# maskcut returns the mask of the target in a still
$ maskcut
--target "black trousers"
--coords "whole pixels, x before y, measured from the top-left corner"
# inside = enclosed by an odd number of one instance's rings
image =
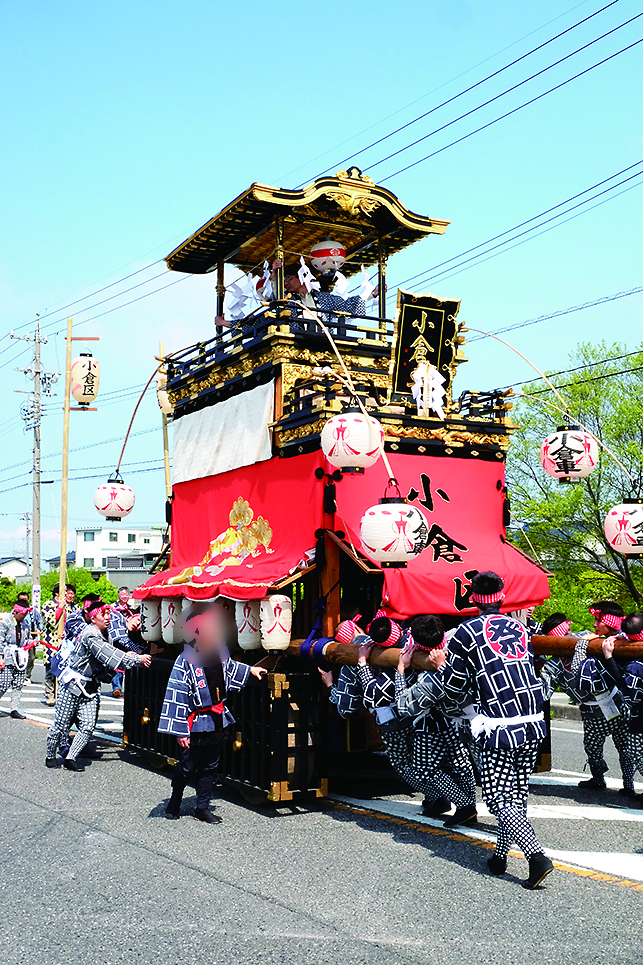
[[[221,744],[201,744],[194,742],[189,748],[178,747],[178,760],[175,766],[172,780],[173,796],[181,797],[186,785],[190,784],[196,788],[196,808],[205,809],[209,807],[221,756]]]

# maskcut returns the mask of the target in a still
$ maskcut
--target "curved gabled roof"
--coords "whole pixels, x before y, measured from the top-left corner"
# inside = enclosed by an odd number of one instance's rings
[[[275,224],[278,218],[283,220],[285,256],[287,260],[309,255],[310,248],[327,235],[346,246],[347,260],[343,271],[347,276],[358,272],[361,264],[371,265],[378,260],[380,245],[386,257],[431,234],[443,234],[449,222],[416,214],[407,209],[391,191],[376,184],[355,167],[346,172],[340,170],[336,176],[319,178],[305,188],[290,190],[255,183],[180,245],[165,259],[170,270],[201,274],[213,270],[219,262],[227,262],[247,271],[259,268],[265,260],[271,261],[277,249]]]

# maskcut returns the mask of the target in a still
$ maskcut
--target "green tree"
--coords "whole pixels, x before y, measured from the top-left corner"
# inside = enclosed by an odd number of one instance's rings
[[[543,380],[529,385],[516,408],[517,422],[521,428],[515,432],[507,463],[507,476],[513,516],[525,529],[513,528],[510,537],[528,553],[532,545],[542,562],[554,571],[551,602],[544,610],[563,609],[562,600],[578,615],[593,598],[617,599],[626,610],[639,609],[643,600],[643,564],[636,558],[627,558],[612,549],[604,536],[603,523],[608,510],[625,497],[643,495],[643,346],[629,356],[627,348],[619,344],[581,344],[570,358],[568,373],[550,377],[567,403],[571,420],[583,424],[618,457],[634,479],[634,483],[601,448],[598,466],[584,481],[565,485],[551,478],[540,465],[539,450],[543,439],[558,426],[568,421],[550,405],[563,406]],[[575,597],[583,604],[581,608],[572,606]]]
[[[97,593],[107,602],[112,603],[117,600],[117,588],[102,574],[98,580],[93,579],[89,571],[80,567],[71,567],[67,570],[66,581],[76,588],[76,600],[80,601],[87,593]],[[52,598],[54,585],[59,582],[59,571],[54,571],[41,576],[41,594],[42,602]]]

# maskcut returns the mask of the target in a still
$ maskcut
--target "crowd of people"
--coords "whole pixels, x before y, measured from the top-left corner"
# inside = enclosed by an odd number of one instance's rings
[[[446,634],[440,617],[423,614],[399,624],[380,610],[365,628],[356,613],[337,628],[336,640],[358,646],[358,664],[320,672],[341,717],[349,717],[363,707],[372,713],[391,765],[412,790],[423,793],[422,812],[451,828],[471,826],[477,821],[476,780],[481,785],[483,801],[498,821],[497,845],[487,864],[492,875],[505,874],[509,849],[517,843],[530,867],[524,886],[533,890],[553,869],[527,816],[528,783],[547,733],[544,705],[558,688],[580,707],[590,777],[579,785],[598,794],[606,789],[604,747],[609,736],[618,751],[623,783],[619,793],[639,804],[634,787],[635,770],[643,771],[643,663],[618,656],[620,641],[643,642],[643,612],[626,615],[618,604],[604,600],[591,606],[595,636],[602,638],[601,654],[588,656],[588,636],[578,636],[572,657],[535,658],[530,641],[534,633],[553,637],[570,636],[571,624],[564,613],[552,613],[540,626],[531,611],[503,614],[504,582],[496,573],[485,571],[472,577],[471,600],[479,612]],[[27,594],[20,594],[11,614],[0,621],[0,696],[10,691],[10,716],[21,720],[20,695],[32,668],[36,641],[42,638],[47,648],[46,701],[55,705],[55,716],[47,736],[46,767],[83,771],[82,756],[93,756],[87,746],[98,718],[102,683],[111,683],[114,693],[122,695],[124,672],[135,665],[149,668],[152,659],[139,633],[140,619],[131,606],[127,587],[120,588],[118,603],[112,606],[90,592],[77,605],[74,588],[68,584],[62,596],[58,585],[40,614],[31,608]],[[220,820],[210,807],[222,742],[235,723],[226,705],[226,694],[244,687],[252,675],[260,679],[266,671],[229,657],[221,608],[193,603],[184,621],[185,647],[174,663],[163,705],[158,731],[177,737],[178,753],[165,817],[178,820],[185,785],[193,783],[197,793],[197,819],[216,825]],[[399,647],[397,668],[374,666],[368,660],[374,647]],[[411,668],[415,652],[427,652],[421,673]]]
[[[421,614],[401,626],[379,611],[364,631],[355,618],[340,624],[336,639],[359,646],[358,666],[343,666],[337,676],[330,671],[320,671],[341,716],[350,717],[362,704],[373,714],[386,752],[394,769],[413,790],[423,793],[423,814],[435,818],[446,814],[445,827],[469,826],[477,821],[476,776],[481,786],[483,800],[498,822],[497,845],[487,865],[493,875],[505,874],[509,849],[516,843],[528,860],[529,872],[523,886],[533,890],[553,869],[526,815],[529,783],[546,730],[544,706],[558,687],[579,706],[583,723],[584,745],[591,777],[579,782],[583,789],[600,793],[606,789],[604,746],[610,736],[619,754],[623,785],[619,793],[638,803],[633,781],[636,769],[643,773],[643,662],[619,659],[619,641],[643,641],[643,613],[628,615],[613,601],[600,601],[589,608],[594,620],[594,635],[603,638],[602,655],[587,657],[588,638],[579,636],[571,658],[535,659],[530,641],[535,633],[555,637],[570,636],[570,622],[563,613],[554,613],[540,625],[533,618],[533,609],[513,616],[501,613],[505,584],[497,574],[483,571],[472,579],[471,599],[479,613],[447,633],[439,617]],[[375,647],[401,647],[397,669],[369,666],[370,651]],[[411,668],[415,651],[426,651],[429,669],[419,673]]]

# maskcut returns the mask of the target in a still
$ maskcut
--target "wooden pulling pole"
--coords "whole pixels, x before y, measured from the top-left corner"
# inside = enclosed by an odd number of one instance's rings
[[[66,573],[68,494],[69,433],[72,349],[72,335],[73,321],[70,316],[67,320],[65,386],[63,438],[62,467],[62,496],[61,519],[61,551],[59,571],[59,603],[62,607],[62,612],[58,627],[58,637],[64,636],[65,618]]]
[[[570,636],[565,637],[540,636],[535,634],[531,640],[535,655],[544,656],[571,657],[579,638]],[[353,644],[343,644],[332,640],[323,649],[323,658],[330,664],[357,666],[359,648]],[[372,666],[395,668],[398,664],[400,649],[392,647],[388,648],[373,647],[368,661]],[[619,639],[616,644],[615,654],[620,659],[630,660],[643,659],[643,642],[631,643],[625,640]],[[431,670],[428,651],[416,651],[413,655],[411,666],[416,671]],[[602,656],[602,648],[603,638],[593,637],[588,641],[588,657]],[[290,656],[299,657],[302,641],[292,641],[287,651]]]

